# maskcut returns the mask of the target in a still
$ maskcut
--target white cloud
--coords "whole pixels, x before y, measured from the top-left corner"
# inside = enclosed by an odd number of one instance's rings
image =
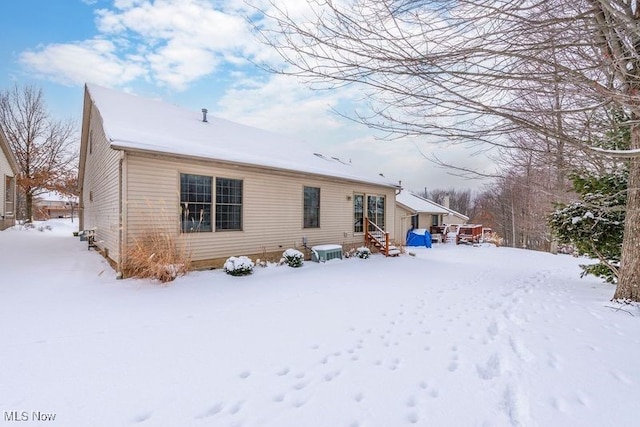
[[[335,106],[349,97],[348,92],[319,92],[311,90],[294,79],[287,76],[277,75],[270,75],[264,80],[258,80],[247,77],[237,76],[236,84],[227,90],[222,98],[218,101],[219,106],[217,114],[223,117],[262,128],[294,135],[308,139],[313,139],[307,137],[320,132],[324,134],[346,127],[346,121],[341,119],[331,112],[331,107]]]
[[[120,59],[116,53],[117,49],[114,43],[108,40],[100,39],[94,39],[76,43],[64,44],[52,44],[42,47],[37,50],[24,52],[20,55],[19,60],[40,75],[65,85],[81,85],[88,81],[109,86],[126,84],[136,79],[146,76],[147,72],[143,64],[134,58]]]
[[[359,89],[351,87],[328,91],[312,91],[294,78],[278,75],[257,73],[248,60],[271,63],[279,60],[277,53],[260,43],[251,32],[250,24],[242,17],[256,12],[242,0],[114,0],[110,8],[96,10],[96,36],[88,40],[39,46],[20,55],[20,62],[42,77],[67,85],[81,85],[88,82],[135,91],[136,83],[143,81],[175,91],[196,87],[200,90],[198,83],[223,71],[222,79],[231,78],[231,84],[218,101],[217,115],[235,121],[295,136],[317,146],[330,155],[335,155],[394,180],[402,180],[407,189],[446,188],[452,186],[477,187],[479,183],[464,181],[450,176],[425,159],[416,145],[427,155],[436,148],[440,157],[453,163],[473,164],[469,152],[458,147],[443,149],[421,142],[375,140],[373,131],[336,115],[331,108],[349,112],[363,95]],[[310,3],[300,0],[278,0],[291,15],[303,20]],[[266,11],[272,6],[269,0],[251,0],[254,6]]]
[[[429,143],[423,139],[404,138],[392,141],[376,138],[372,130],[336,115],[331,109],[358,99],[360,93],[354,87],[331,91],[313,91],[300,84],[294,79],[279,75],[271,75],[266,81],[258,81],[238,75],[236,87],[229,89],[221,99],[215,115],[261,128],[284,133],[309,142],[313,147],[330,156],[336,156],[345,161],[350,161],[359,168],[365,168],[374,173],[382,173],[393,182],[402,181],[404,188],[414,190],[457,187],[477,189],[484,181],[464,179],[450,174],[426,158],[434,154],[443,160],[456,165],[488,171],[493,167],[484,156],[472,157],[469,150],[459,145]]]
[[[252,34],[248,23],[237,13],[225,11],[224,5],[215,10],[213,2],[201,0],[157,0],[153,2],[136,0],[116,0],[111,9],[100,9],[96,11],[96,24],[99,35],[90,40],[45,45],[25,52],[20,57],[21,63],[37,73],[58,82],[73,83],[89,81],[111,85],[122,84],[141,77],[149,78],[161,86],[166,86],[181,91],[202,77],[215,73],[222,64],[230,62],[237,66],[250,64],[246,59],[265,49]],[[55,60],[60,53],[65,60]]]

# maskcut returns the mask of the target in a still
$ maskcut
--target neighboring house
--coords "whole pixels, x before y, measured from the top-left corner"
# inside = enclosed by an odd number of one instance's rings
[[[72,218],[78,216],[78,201],[77,197],[72,197],[64,196],[55,192],[48,192],[37,196],[34,200],[34,216],[36,220],[47,220],[51,218]]]
[[[393,241],[396,185],[376,174],[362,173],[348,162],[322,155],[304,142],[218,118],[208,117],[204,108],[202,114],[157,101],[131,95],[94,85],[86,85],[85,90],[79,172],[80,194],[80,230],[95,229],[95,244],[120,272],[129,249],[136,240],[148,233],[160,230],[190,248],[194,268],[222,265],[226,257],[243,255],[262,258],[266,255],[279,256],[288,248],[306,249],[319,244],[363,245],[365,217],[385,229]]]
[[[0,199],[0,231],[15,225],[16,186],[16,180],[20,170],[16,160],[10,148],[3,130],[0,127],[0,195],[3,199]]]
[[[436,203],[407,191],[402,191],[396,197],[395,234],[397,239],[404,244],[406,239],[407,232],[412,229],[417,228],[429,230],[433,226],[440,226],[444,224],[465,224],[470,218],[453,210],[445,206]]]

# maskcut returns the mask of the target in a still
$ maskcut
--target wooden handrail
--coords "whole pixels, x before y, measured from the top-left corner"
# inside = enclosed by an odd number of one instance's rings
[[[365,243],[367,243],[367,240],[376,241],[381,245],[383,245],[382,251],[387,257],[389,254],[389,233],[385,231],[376,224],[368,220],[368,216],[364,218],[365,232]],[[372,232],[377,232],[381,237],[384,236],[384,243],[379,238],[375,236]]]

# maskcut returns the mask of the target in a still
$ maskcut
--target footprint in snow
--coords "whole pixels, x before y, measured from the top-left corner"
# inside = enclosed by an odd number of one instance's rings
[[[329,382],[336,378],[336,377],[340,375],[341,371],[340,370],[336,370],[328,373],[324,375],[324,380],[327,382]]]
[[[296,408],[299,408],[303,406],[307,403],[307,400],[305,399],[297,398],[292,401],[292,406]]]
[[[283,376],[287,375],[290,371],[291,370],[287,367],[284,367],[282,368],[276,372],[276,375],[279,376]]]
[[[589,398],[586,393],[585,393],[581,391],[577,391],[576,393],[576,397],[575,398],[577,403],[585,407],[587,407],[591,404]]]
[[[228,412],[233,415],[238,413],[242,408],[245,402],[243,401],[238,401],[230,407]]]
[[[301,390],[305,388],[309,383],[308,381],[299,381],[293,385],[293,388],[296,390]]]
[[[218,402],[209,408],[202,414],[197,417],[195,417],[199,419],[209,417],[216,415],[222,411],[223,407],[223,406],[222,402]]]
[[[491,338],[495,338],[499,333],[499,327],[495,320],[491,322],[487,328],[487,332]]]
[[[560,370],[560,360],[558,355],[554,353],[548,353],[548,356],[547,365],[552,368],[556,370]]]
[[[489,358],[484,366],[477,365],[476,368],[479,378],[485,380],[489,380],[501,375],[501,362],[498,354],[494,353]]]
[[[242,379],[247,379],[251,374],[251,372],[249,371],[243,371],[237,376]]]
[[[609,372],[615,379],[623,383],[628,385],[632,385],[633,381],[620,372],[618,371],[613,370]]]
[[[549,402],[551,406],[559,412],[566,412],[566,403],[562,398],[556,397],[552,397]]]
[[[528,349],[517,339],[510,335],[509,339],[509,343],[513,351],[519,359],[525,362],[531,361],[534,357],[532,353],[528,351]]]
[[[412,412],[408,414],[406,419],[408,423],[412,424],[416,424],[419,420],[417,413],[413,412]]]
[[[132,421],[135,423],[142,423],[151,418],[151,412],[146,412],[148,413],[143,413],[138,415],[134,417]]]

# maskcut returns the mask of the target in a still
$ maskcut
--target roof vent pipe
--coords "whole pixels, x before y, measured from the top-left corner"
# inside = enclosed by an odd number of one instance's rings
[[[201,110],[203,114],[203,118],[202,120],[203,122],[207,122],[207,116],[208,110],[205,108],[204,108]]]

